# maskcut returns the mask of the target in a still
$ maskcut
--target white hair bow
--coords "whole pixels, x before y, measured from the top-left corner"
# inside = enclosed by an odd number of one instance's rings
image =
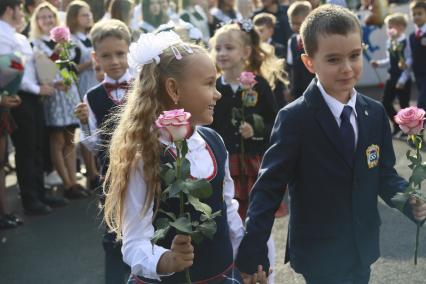
[[[131,44],[129,48],[128,59],[128,63],[130,68],[134,70],[139,70],[143,65],[148,64],[154,61],[159,64],[160,60],[160,56],[167,48],[171,47],[176,59],[180,60],[182,57],[180,53],[174,45],[179,44],[183,46],[188,53],[193,53],[192,49],[186,45],[176,33],[172,31],[164,31],[156,34],[150,33],[142,34],[137,42]]]

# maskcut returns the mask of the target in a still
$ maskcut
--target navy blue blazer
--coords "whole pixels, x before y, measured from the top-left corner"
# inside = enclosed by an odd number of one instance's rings
[[[236,264],[241,271],[248,273],[254,273],[258,264],[262,264],[267,272],[269,268],[266,243],[270,235],[275,213],[279,206],[284,194],[283,186],[288,185],[290,205],[289,233],[286,252],[286,259],[297,273],[313,275],[328,275],[342,269],[350,269],[355,255],[359,254],[362,264],[369,265],[379,258],[379,227],[381,222],[378,210],[378,195],[390,206],[394,207],[391,201],[392,196],[406,188],[407,182],[397,174],[394,168],[395,158],[388,119],[382,104],[361,94],[357,95],[356,107],[358,127],[358,138],[355,161],[351,163],[345,159],[338,124],[324,100],[314,78],[302,97],[284,107],[278,114],[271,136],[270,146],[264,156],[258,178],[251,193],[246,226],[247,232],[240,246]],[[411,206],[407,204],[405,214],[412,219]]]

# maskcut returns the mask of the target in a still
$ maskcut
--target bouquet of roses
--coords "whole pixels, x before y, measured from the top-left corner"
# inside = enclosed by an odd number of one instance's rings
[[[408,150],[405,157],[412,163],[408,166],[412,171],[411,177],[409,179],[409,184],[404,193],[398,193],[392,200],[397,208],[403,213],[406,204],[409,199],[413,199],[417,202],[426,202],[426,193],[421,188],[422,181],[426,179],[426,162],[423,162],[420,152],[423,142],[422,135],[419,134],[423,128],[425,116],[425,111],[416,107],[411,107],[400,110],[394,118],[396,122],[404,133],[408,135],[409,141],[415,145],[415,152]],[[417,264],[418,249],[419,243],[419,237],[421,222],[417,222],[416,242],[415,247],[414,263]]]
[[[232,119],[231,121],[234,126],[239,127],[245,122],[247,118],[245,113],[246,107],[254,107],[257,103],[258,98],[258,94],[253,90],[253,88],[257,82],[255,79],[255,74],[251,72],[242,72],[239,78],[242,90],[242,103],[240,108],[233,107],[232,112]],[[262,135],[265,128],[263,118],[257,114],[252,115],[254,133],[258,135]],[[246,174],[245,165],[245,148],[244,139],[241,135],[240,146],[241,151],[240,164],[240,168],[243,178]]]
[[[165,202],[170,199],[177,198],[180,205],[179,215],[159,209],[157,213],[161,213],[166,217],[158,219],[155,225],[156,230],[151,241],[155,243],[165,237],[170,229],[174,228],[179,234],[190,235],[193,241],[200,244],[204,237],[212,239],[216,231],[217,227],[214,218],[221,215],[221,211],[213,212],[210,206],[200,201],[209,198],[212,193],[212,188],[210,183],[205,179],[194,178],[190,176],[190,162],[185,158],[188,151],[188,146],[186,140],[191,132],[190,124],[188,120],[192,115],[182,109],[175,109],[177,110],[164,111],[156,121],[156,126],[159,128],[161,136],[170,143],[166,151],[174,144],[176,151],[176,158],[174,162],[161,165],[160,177],[166,188],[162,193],[161,201]],[[201,214],[199,220],[191,220],[191,214],[185,211],[185,205],[191,206]],[[189,272],[187,268],[186,273],[187,283],[191,283]]]
[[[22,60],[20,56],[16,53],[0,55],[0,95],[15,95],[19,89],[23,76],[24,72],[24,68]]]

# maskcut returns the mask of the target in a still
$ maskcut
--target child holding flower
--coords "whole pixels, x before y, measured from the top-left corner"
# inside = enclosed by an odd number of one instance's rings
[[[124,261],[130,265],[132,273],[129,283],[185,283],[185,273],[181,272],[188,268],[193,282],[210,283],[227,283],[242,282],[238,271],[233,267],[234,254],[244,233],[242,222],[237,213],[238,203],[233,199],[234,189],[228,166],[228,154],[220,137],[216,132],[200,126],[212,123],[214,107],[221,96],[216,89],[216,68],[204,49],[196,45],[183,43],[173,31],[154,34],[143,34],[137,43],[130,45],[129,61],[130,67],[138,71],[134,86],[122,111],[111,140],[110,151],[110,161],[105,184],[106,188],[105,219],[108,227],[122,237]],[[177,150],[166,137],[159,137],[159,132],[155,124],[161,112],[171,110],[165,114],[170,119],[176,119],[189,126],[180,136],[187,138],[189,167],[191,177],[207,179],[213,188],[213,194],[206,202],[215,212],[219,211],[221,215],[215,219],[217,228],[212,240],[206,239],[200,244],[192,244],[190,236],[179,234],[174,230],[170,230],[164,240],[154,245],[150,242],[154,237],[154,226],[165,211],[172,211],[176,217],[179,213],[172,200],[160,203],[161,197],[166,191],[165,184],[160,182],[160,165],[175,160]],[[187,214],[194,220],[198,220],[197,212],[188,208]],[[172,109],[184,109],[192,115],[188,121],[188,115],[178,116],[181,112]]]
[[[225,25],[217,30],[211,41],[212,55],[221,74],[216,83],[216,87],[223,97],[217,104],[214,114],[214,119],[211,127],[221,135],[230,154],[230,167],[231,175],[234,180],[236,189],[236,197],[240,204],[239,212],[241,217],[245,218],[248,204],[249,192],[255,181],[263,154],[266,149],[276,112],[276,105],[270,85],[275,84],[275,79],[283,80],[283,61],[277,59],[273,53],[269,53],[261,47],[259,37],[250,21]],[[255,75],[255,83],[251,86],[251,90],[247,92],[242,84],[241,75],[246,70]],[[244,107],[244,119],[236,123],[233,114],[233,108],[240,108]],[[255,127],[256,117],[262,121],[263,127]],[[246,94],[250,96],[250,100],[242,99]]]
[[[368,284],[370,276],[370,265],[379,258],[379,229],[381,221],[378,210],[378,196],[391,207],[395,207],[392,198],[405,190],[408,184],[394,169],[395,160],[388,118],[381,104],[357,92],[354,88],[362,73],[362,43],[361,28],[357,16],[347,9],[334,5],[325,4],[317,8],[310,13],[302,24],[301,33],[306,54],[301,57],[308,70],[316,75],[304,95],[285,107],[279,112],[271,136],[270,146],[263,158],[259,176],[252,190],[245,235],[239,249],[236,264],[241,271],[251,273],[258,270],[259,260],[267,272],[269,266],[266,243],[272,229],[274,214],[284,194],[283,187],[288,184],[290,202],[290,216],[285,260],[297,272],[302,274],[308,283],[335,284],[347,283]],[[403,211],[412,220],[421,221],[426,218],[426,204],[417,203],[411,207],[407,201]],[[243,275],[248,282],[252,277]]]
[[[74,143],[74,137],[75,129],[79,126],[78,121],[73,112],[74,108],[80,101],[77,86],[72,82],[65,82],[59,71],[53,82],[47,82],[54,85],[55,89],[54,95],[47,97],[43,100],[45,116],[45,122],[48,128],[50,148],[52,163],[62,179],[65,190],[64,195],[70,198],[83,198],[87,196],[85,189],[77,183],[76,176],[76,147]],[[60,42],[68,42],[70,38],[69,30],[65,28],[56,28],[60,23],[57,9],[52,5],[47,2],[42,2],[35,10],[31,20],[31,26],[30,37],[36,52],[44,55],[54,62],[59,59],[59,55],[63,49]],[[51,37],[50,33],[53,29],[55,32]]]
[[[396,111],[393,105],[395,98],[398,98],[401,109],[408,107],[411,93],[411,80],[410,69],[406,66],[405,62],[407,58],[407,39],[405,35],[405,31],[407,26],[407,20],[405,15],[401,13],[394,13],[385,17],[385,22],[388,31],[387,50],[387,57],[384,59],[371,61],[373,68],[382,67],[388,67],[389,78],[386,82],[382,102],[389,118],[393,124],[393,135],[396,135],[401,131],[394,119]]]

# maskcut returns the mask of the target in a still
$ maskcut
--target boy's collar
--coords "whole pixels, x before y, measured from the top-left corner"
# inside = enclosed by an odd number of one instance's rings
[[[424,24],[420,27],[418,27],[416,26],[417,29],[415,30],[419,29],[423,32],[421,33],[424,34],[426,33],[426,23]]]
[[[124,82],[124,81],[128,82],[132,80],[132,77],[128,69],[127,69],[125,73],[117,80],[115,80],[110,77],[105,73],[104,76],[104,81],[102,82],[108,83],[112,83],[112,84]]]
[[[345,105],[351,106],[354,112],[355,116],[357,118],[356,107],[357,93],[355,89],[353,88],[351,92],[349,101],[345,104],[339,101],[335,98],[327,93],[323,87],[320,81],[318,80],[316,84],[318,88],[326,103],[335,117],[340,118],[341,113]]]

